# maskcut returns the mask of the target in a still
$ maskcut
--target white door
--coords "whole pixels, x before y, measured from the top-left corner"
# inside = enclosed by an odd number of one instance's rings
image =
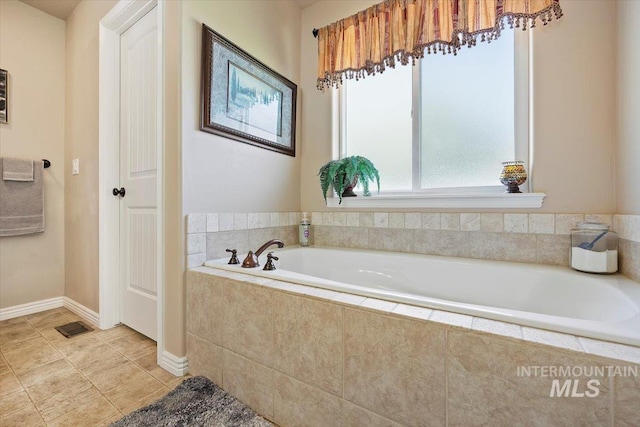
[[[120,187],[125,189],[125,195],[120,194],[120,321],[156,341],[157,337],[157,198],[156,190],[157,172],[157,98],[157,9],[154,8],[124,33],[121,37],[120,62],[121,66],[120,109]]]

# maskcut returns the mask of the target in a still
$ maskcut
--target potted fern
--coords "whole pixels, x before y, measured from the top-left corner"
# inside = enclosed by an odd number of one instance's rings
[[[326,204],[328,188],[332,186],[339,198],[339,205],[344,197],[353,197],[357,196],[352,190],[359,182],[362,186],[364,191],[364,196],[370,196],[369,183],[376,182],[379,194],[380,188],[380,181],[379,172],[372,162],[367,158],[360,156],[351,156],[336,160],[332,160],[320,168],[318,175],[325,202]]]

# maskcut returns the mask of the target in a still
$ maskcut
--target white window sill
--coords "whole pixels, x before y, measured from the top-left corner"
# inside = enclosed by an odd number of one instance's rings
[[[340,205],[337,197],[327,198],[327,207],[334,208],[446,208],[492,208],[499,209],[503,208],[518,209],[536,209],[542,207],[545,193],[527,193],[507,194],[503,193],[487,194],[464,194],[397,195],[377,195],[369,197],[360,196],[343,198]]]

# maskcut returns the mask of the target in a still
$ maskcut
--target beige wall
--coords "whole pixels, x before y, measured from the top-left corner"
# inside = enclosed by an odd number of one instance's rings
[[[183,67],[182,92],[183,112],[182,121],[184,213],[207,212],[225,212],[296,211],[300,208],[299,161],[305,140],[297,139],[297,154],[295,158],[199,131],[201,50],[202,22],[207,25],[273,69],[298,85],[300,81],[300,8],[292,1],[237,1],[183,1],[183,32],[182,51]],[[298,137],[301,120],[298,116]],[[299,87],[298,99],[303,98]]]
[[[116,4],[116,0],[104,0],[102,1],[82,1],[67,19],[66,36],[66,111],[65,130],[66,134],[64,166],[66,181],[65,198],[65,295],[88,308],[97,312],[99,308],[98,264],[98,110],[99,20]],[[71,161],[77,157],[80,161],[80,175],[71,176]]]
[[[616,120],[615,115],[615,38],[615,2],[604,0],[590,1],[562,1],[565,16],[545,27],[539,25],[533,32],[533,118],[534,146],[531,172],[534,185],[533,190],[547,193],[543,208],[537,212],[586,212],[613,213],[615,207],[613,189]],[[319,2],[302,10],[301,41],[301,88],[305,95],[302,100],[303,127],[302,138],[305,143],[301,167],[301,210],[312,211],[325,209],[316,175],[319,167],[331,158],[331,94],[316,91],[317,43],[311,34],[312,29],[326,25],[378,2],[378,0],[364,1],[333,1]]]
[[[0,156],[36,159],[46,158],[52,162],[52,167],[44,170],[45,200],[45,232],[31,235],[0,238],[0,309],[64,295],[64,201],[65,181],[64,177],[65,61],[65,22],[18,1],[4,1],[0,2],[0,68],[7,70],[9,75],[9,124],[0,124]]]
[[[618,103],[617,107],[618,121],[618,138],[616,162],[616,191],[617,195],[616,212],[622,214],[640,214],[640,191],[638,187],[640,179],[640,50],[637,44],[636,21],[640,14],[640,2],[633,0],[618,1],[618,38],[617,42],[618,78]]]

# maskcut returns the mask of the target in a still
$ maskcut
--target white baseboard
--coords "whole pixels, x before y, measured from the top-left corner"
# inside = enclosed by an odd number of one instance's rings
[[[6,320],[26,315],[40,312],[52,309],[63,307],[64,303],[63,301],[64,297],[57,297],[48,299],[4,308],[0,309],[0,321]]]
[[[174,355],[165,350],[162,354],[160,362],[161,367],[174,375],[179,376],[183,376],[188,373],[188,361],[186,356],[180,357]]]
[[[88,322],[94,327],[99,329],[99,314],[92,310],[65,296],[63,299],[64,307],[81,317]]]

